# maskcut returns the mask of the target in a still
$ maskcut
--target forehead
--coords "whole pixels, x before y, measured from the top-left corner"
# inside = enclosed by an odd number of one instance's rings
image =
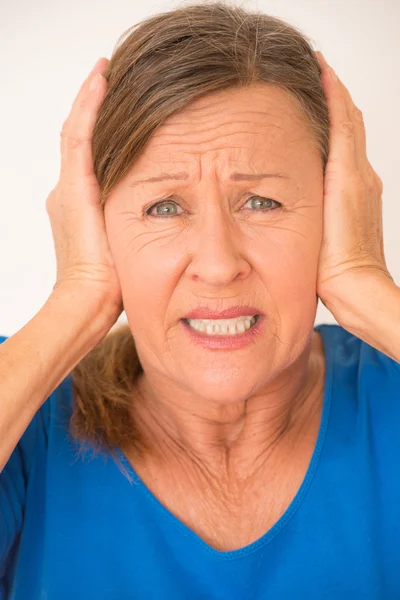
[[[312,137],[307,125],[306,119],[299,105],[289,92],[277,86],[266,84],[258,84],[242,88],[232,88],[212,93],[195,100],[165,121],[154,133],[133,166],[133,171],[149,168],[154,169],[155,163],[197,162],[200,156],[211,161],[220,160],[230,164],[246,163],[250,161],[255,164],[267,157],[269,161],[280,160],[292,160],[293,156],[301,153],[312,144]]]

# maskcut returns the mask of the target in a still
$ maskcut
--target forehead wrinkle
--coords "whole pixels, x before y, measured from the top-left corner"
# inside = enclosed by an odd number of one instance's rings
[[[180,148],[187,146],[190,153],[194,151],[190,146],[195,146],[197,151],[205,152],[209,150],[215,150],[217,145],[224,144],[223,140],[229,138],[229,147],[245,146],[254,147],[254,137],[258,146],[261,135],[263,146],[279,143],[285,146],[289,143],[306,136],[303,123],[291,113],[290,119],[284,120],[280,118],[266,121],[255,121],[254,117],[244,122],[237,119],[237,115],[232,119],[224,121],[212,126],[202,123],[190,123],[190,128],[181,130],[172,124],[167,127],[164,125],[154,132],[148,143],[147,151],[160,147],[173,145]],[[231,142],[234,135],[240,139],[249,138],[251,143],[238,142]]]
[[[200,122],[197,120],[194,122],[187,122],[187,127],[183,127],[179,124],[163,125],[153,133],[152,139],[155,144],[159,138],[167,138],[171,139],[184,137],[187,139],[189,129],[189,134],[200,135],[204,133],[215,132],[222,129],[226,130],[230,133],[223,132],[222,136],[231,135],[242,135],[240,134],[251,135],[258,134],[261,129],[275,129],[291,131],[299,126],[298,120],[291,119],[289,123],[282,118],[271,117],[271,122],[254,121],[254,115],[250,118],[245,120],[239,119],[237,113],[231,117],[225,115],[221,118],[221,114],[217,124],[212,118],[209,122]],[[219,135],[215,137],[221,137],[220,133]]]
[[[271,120],[271,125],[281,120],[285,120],[288,115],[292,121],[294,117],[297,121],[297,115],[294,114],[292,110],[284,107],[280,107],[276,110],[268,110],[258,111],[251,107],[246,110],[235,109],[230,111],[226,106],[222,106],[217,112],[209,114],[209,111],[204,115],[197,116],[187,120],[179,120],[170,118],[160,126],[158,131],[166,130],[167,134],[169,129],[174,130],[182,126],[187,126],[192,127],[200,123],[206,125],[211,121],[219,120],[218,126],[222,126],[226,124],[251,123],[256,125],[259,121],[255,123],[254,116],[259,116],[261,121],[266,117]]]
[[[261,108],[256,101],[241,97],[239,102],[233,98],[217,102],[210,106],[209,102],[205,105],[201,105],[197,109],[186,107],[170,117],[154,132],[153,136],[180,135],[177,131],[187,127],[192,131],[196,129],[209,128],[210,123],[214,128],[241,124],[252,125],[257,128],[261,123],[265,126],[278,126],[290,128],[295,124],[300,124],[302,119],[292,102],[288,101],[286,97],[278,98],[279,102],[274,98],[269,98],[263,95]],[[196,114],[188,115],[189,111]]]
[[[168,136],[168,139],[158,139],[154,136],[143,155],[149,156],[154,153],[160,152],[160,158],[151,157],[153,162],[159,162],[163,156],[167,156],[167,161],[171,160],[180,161],[184,160],[183,154],[193,155],[206,154],[210,152],[233,151],[247,152],[251,155],[255,152],[262,151],[269,154],[279,146],[286,149],[296,140],[303,141],[303,135],[299,136],[297,128],[288,132],[279,125],[274,124],[266,126],[259,125],[255,131],[242,130],[218,132],[214,129],[195,134],[191,132],[186,135]],[[175,148],[177,152],[177,157],[173,156]],[[234,137],[240,138],[235,142]]]
[[[150,177],[160,175],[160,169],[154,172],[153,165],[165,165],[162,171],[184,172],[193,170],[193,160],[197,161],[212,151],[215,155],[216,160],[226,162],[232,167],[232,163],[236,163],[237,170],[246,172],[279,171],[282,165],[275,161],[290,161],[293,153],[298,154],[297,144],[306,140],[296,111],[286,109],[283,101],[278,107],[275,100],[273,115],[266,109],[251,111],[246,109],[233,112],[229,97],[226,108],[220,100],[214,102],[215,114],[213,120],[210,116],[210,106],[191,107],[192,114],[201,112],[206,115],[200,123],[198,118],[193,120],[185,118],[186,108],[171,117],[153,133],[137,162],[137,172]],[[254,157],[261,154],[268,156],[268,164],[260,164],[254,169]],[[217,126],[215,122],[215,115],[218,115]],[[151,171],[148,167],[147,162],[151,163]],[[139,167],[144,166],[146,173]],[[264,117],[257,120],[257,115]]]
[[[180,149],[179,146],[188,146],[188,141],[171,144],[158,143],[158,148],[162,150],[158,156],[152,155],[142,156],[144,164],[137,164],[132,173],[140,175],[129,182],[132,187],[144,181],[156,182],[159,177],[165,176],[165,182],[184,181],[193,177],[201,171],[202,158],[208,154],[212,153],[211,164],[218,163],[218,170],[222,169],[226,175],[232,171],[252,174],[263,173],[282,173],[282,160],[292,165],[291,152],[283,153],[277,150],[276,140],[271,140],[272,147],[263,143],[232,145],[221,144],[220,138],[216,138],[211,148],[209,140],[204,150],[199,142],[185,151]],[[146,163],[146,157],[151,164],[151,169],[140,167]],[[232,181],[245,181],[240,176]],[[292,147],[287,142],[284,147],[286,150]],[[255,160],[261,156],[266,156],[265,160]],[[247,181],[252,180],[251,176]],[[176,151],[171,146],[175,147]]]

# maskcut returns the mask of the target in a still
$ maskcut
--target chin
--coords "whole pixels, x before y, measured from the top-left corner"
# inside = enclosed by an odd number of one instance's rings
[[[192,394],[207,401],[222,405],[227,405],[246,401],[259,390],[260,390],[264,382],[250,381],[249,376],[244,374],[242,370],[240,373],[234,373],[230,370],[222,373],[221,371],[209,372],[200,376],[197,385],[194,385],[193,377],[190,381],[189,384],[185,386]]]

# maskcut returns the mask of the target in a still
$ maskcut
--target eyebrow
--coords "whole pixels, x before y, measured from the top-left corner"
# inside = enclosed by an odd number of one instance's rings
[[[255,174],[241,173],[235,172],[231,174],[229,179],[232,181],[257,181],[268,178],[279,178],[281,179],[290,180],[290,177],[284,174],[280,173],[265,173]],[[168,180],[184,180],[189,178],[189,174],[185,172],[178,172],[180,173],[162,174],[158,176],[140,180],[135,180],[130,183],[130,187],[133,187],[139,184],[146,183],[151,183],[163,181]]]

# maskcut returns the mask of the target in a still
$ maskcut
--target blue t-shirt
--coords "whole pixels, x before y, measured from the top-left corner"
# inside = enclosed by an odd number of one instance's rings
[[[131,478],[127,480],[112,455],[76,454],[79,445],[68,436],[67,424],[72,407],[70,374],[56,389],[37,412],[0,475],[0,599],[15,600],[170,600],[283,600],[288,599],[399,600],[400,593],[400,364],[335,324],[322,324],[314,327],[322,333],[326,357],[324,403],[317,442],[305,477],[295,497],[281,518],[259,539],[243,548],[224,552],[213,549],[176,517],[153,495],[136,474],[125,456],[118,449],[118,455]]]

